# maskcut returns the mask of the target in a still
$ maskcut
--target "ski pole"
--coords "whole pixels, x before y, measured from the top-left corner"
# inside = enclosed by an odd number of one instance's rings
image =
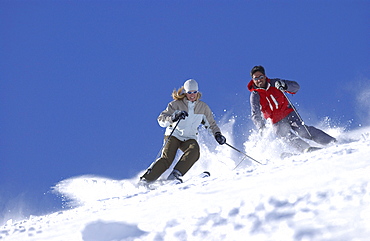
[[[166,145],[173,134],[179,123],[180,123],[181,120],[182,119],[178,120],[175,126],[166,140],[165,143],[164,143],[159,151],[155,160],[157,160],[161,154],[161,153],[163,149]]]
[[[232,169],[234,170],[244,161],[245,157],[241,158],[243,159]]]
[[[285,91],[280,89],[288,101],[290,105],[293,109],[294,111],[297,115],[297,116],[300,120],[305,129],[311,138],[312,138],[312,136],[308,129],[303,120],[299,114],[295,107],[285,93]]]
[[[244,162],[245,157],[246,157],[262,165],[265,165],[255,159],[251,157],[245,153],[239,150],[231,145],[227,143],[225,143],[226,145],[238,152],[244,155],[245,156],[237,165],[234,169],[234,170],[240,165],[243,160]]]
[[[155,163],[158,158],[159,158],[161,154],[163,149],[166,145],[173,134],[178,125],[181,120],[181,119],[179,120],[178,121],[168,137],[162,146],[157,155],[155,159],[150,165],[147,170],[146,173],[150,170]],[[145,174],[144,175],[139,178],[141,179],[143,178]]]

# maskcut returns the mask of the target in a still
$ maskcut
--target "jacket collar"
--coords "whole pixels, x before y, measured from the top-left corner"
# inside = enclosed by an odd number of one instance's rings
[[[267,90],[271,87],[270,80],[267,76],[266,79],[267,83],[267,87],[266,89],[262,88],[259,88],[255,86],[253,80],[252,80],[248,83],[247,87],[251,92],[259,90]]]
[[[191,101],[189,101],[186,97],[182,99],[184,103],[188,105],[188,103],[192,103]],[[193,104],[197,103],[198,101],[197,99],[195,102],[194,100]]]

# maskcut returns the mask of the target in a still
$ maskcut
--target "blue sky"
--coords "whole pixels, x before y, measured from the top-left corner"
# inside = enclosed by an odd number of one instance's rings
[[[117,179],[130,178],[146,168],[155,158],[162,144],[163,129],[157,124],[156,118],[171,99],[172,89],[181,87],[186,78],[197,79],[204,100],[214,112],[217,121],[235,116],[235,142],[241,144],[248,136],[248,131],[253,128],[249,115],[249,93],[246,86],[250,79],[249,72],[254,65],[265,65],[267,77],[278,77],[298,81],[302,88],[292,99],[308,124],[315,124],[326,117],[331,118],[331,123],[349,129],[368,124],[369,99],[365,98],[359,102],[358,95],[368,96],[370,71],[370,30],[370,1],[205,1],[201,0],[191,1],[34,1],[0,0],[0,7],[0,171],[0,208],[2,213],[16,212],[8,210],[23,208],[23,213],[36,213],[59,208],[58,198],[46,192],[57,182],[69,177],[87,174],[99,175]]]

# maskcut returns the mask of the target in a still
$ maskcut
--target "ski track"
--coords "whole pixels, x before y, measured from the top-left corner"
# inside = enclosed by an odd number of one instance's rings
[[[91,241],[124,240],[341,240],[369,240],[370,234],[370,141],[367,133],[361,140],[332,146],[316,152],[295,156],[281,160],[270,160],[267,165],[258,165],[227,172],[222,176],[212,176],[202,179],[194,178],[175,186],[165,185],[150,191],[142,187],[136,188],[134,180],[112,180],[100,177],[85,176],[64,180],[55,187],[65,198],[73,201],[66,203],[73,208],[43,216],[33,216],[21,221],[10,220],[0,228],[0,240],[78,240]]]

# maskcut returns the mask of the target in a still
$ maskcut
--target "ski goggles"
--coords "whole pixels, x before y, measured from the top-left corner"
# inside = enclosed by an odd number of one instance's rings
[[[192,91],[194,92],[188,91],[187,94],[195,94],[199,91]]]
[[[256,81],[264,78],[266,76],[262,75],[261,76],[253,78],[254,81]]]

